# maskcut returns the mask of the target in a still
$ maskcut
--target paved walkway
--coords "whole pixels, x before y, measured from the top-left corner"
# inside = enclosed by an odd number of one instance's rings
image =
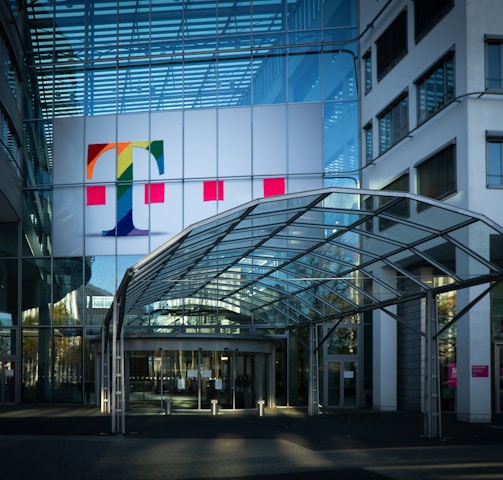
[[[305,412],[287,409],[267,410],[263,418],[251,413],[220,412],[216,417],[206,413],[175,413],[169,416],[154,412],[137,412],[126,416],[126,435],[110,435],[111,418],[93,408],[77,407],[21,407],[0,407],[0,479],[5,480],[114,479],[127,480],[240,479],[280,480],[349,478],[353,480],[364,479],[465,479],[470,478],[503,479],[503,418],[498,417],[490,424],[470,424],[457,421],[453,414],[443,414],[441,439],[424,439],[422,414],[407,412],[340,411],[309,418]]]

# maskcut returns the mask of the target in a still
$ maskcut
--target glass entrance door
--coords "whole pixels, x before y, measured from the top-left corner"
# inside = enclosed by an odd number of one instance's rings
[[[211,409],[211,400],[217,400],[220,409],[238,409],[255,408],[258,390],[262,401],[266,392],[265,363],[261,354],[232,351],[180,350],[159,350],[158,351],[142,352],[131,352],[129,356],[129,406],[133,408],[165,408],[166,400],[170,400],[172,409],[183,409],[202,410]]]
[[[495,344],[495,381],[496,403],[496,412],[499,414],[503,413],[503,344]]]
[[[14,370],[14,362],[9,360],[0,360],[0,404],[5,403],[13,403],[15,400],[15,393]]]
[[[329,361],[323,377],[323,404],[329,407],[357,407],[357,362],[349,361]]]

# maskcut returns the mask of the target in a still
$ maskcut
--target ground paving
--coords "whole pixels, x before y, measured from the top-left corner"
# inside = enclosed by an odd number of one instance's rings
[[[0,480],[118,479],[122,480],[247,479],[268,480],[333,479],[446,479],[503,479],[503,419],[497,415],[490,424],[474,424],[457,421],[454,414],[443,414],[441,439],[424,439],[422,415],[415,412],[375,412],[366,410],[329,412],[316,417],[308,417],[305,411],[289,409],[266,410],[263,418],[252,412],[220,412],[215,417],[208,412],[191,413],[173,412],[172,416],[156,410],[130,412],[126,417],[126,433],[122,435],[111,434],[111,419],[94,408],[54,407],[0,407]]]

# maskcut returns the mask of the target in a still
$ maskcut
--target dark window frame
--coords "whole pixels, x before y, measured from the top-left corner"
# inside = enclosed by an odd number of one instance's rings
[[[408,170],[397,177],[382,188],[381,191],[410,192],[410,173]],[[386,210],[386,214],[405,219],[410,218],[410,199],[394,199],[392,203],[395,203]],[[389,218],[379,217],[379,230],[382,231],[395,225],[396,222]],[[391,201],[389,198],[384,197],[380,197],[379,202],[381,208]]]
[[[443,200],[457,193],[457,176],[456,161],[457,155],[456,142],[453,141],[437,151],[426,159],[415,165],[416,173],[417,191],[420,195],[437,200]]]
[[[373,125],[371,120],[363,127],[365,144],[365,163],[370,164],[373,160]]]
[[[414,0],[414,36],[416,44],[420,42],[454,7],[454,0]]]
[[[503,132],[496,132],[488,131],[486,134],[486,188],[495,189],[503,188]],[[490,178],[497,179],[497,181],[491,181]]]
[[[416,94],[417,121],[419,125],[425,122],[434,115],[455,99],[455,53],[453,48],[448,53],[415,82]]]
[[[406,137],[409,132],[409,113],[408,90],[405,90],[387,107],[383,111],[377,115],[378,122],[379,142],[379,154],[382,154],[394,146],[401,140]]]
[[[362,57],[364,70],[364,93],[367,94],[371,91],[373,87],[372,76],[372,64],[371,49],[368,49]]]
[[[503,89],[503,37],[499,36],[500,37],[485,37],[485,89],[488,91],[492,91],[501,92]]]
[[[404,8],[397,16],[380,36],[376,42],[376,66],[377,80],[380,81],[408,54],[408,36],[407,13],[407,8]]]

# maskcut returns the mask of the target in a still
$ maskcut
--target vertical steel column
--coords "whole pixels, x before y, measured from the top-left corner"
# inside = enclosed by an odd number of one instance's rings
[[[124,342],[123,329],[118,333],[118,310],[117,299],[114,299],[113,308],[113,321],[112,336],[112,381],[111,404],[112,428],[112,433],[116,433],[125,434],[125,409],[124,386]]]
[[[308,416],[314,416],[319,415],[319,390],[318,367],[318,352],[317,348],[318,344],[318,329],[316,324],[311,323],[310,328],[310,337],[309,348],[310,364],[309,383],[308,406]]]
[[[160,413],[162,414],[164,410],[163,407],[163,351],[162,347],[159,348],[160,356],[160,369],[159,367],[160,375]]]
[[[105,334],[105,330],[106,326],[104,324],[102,327],[101,354],[101,413],[110,413],[110,378],[109,355],[109,349],[107,341],[107,335]]]
[[[198,407],[197,405],[198,411],[202,409],[202,369],[203,368],[202,361],[202,357],[201,353],[203,348],[199,348],[198,351],[198,382],[197,386],[198,390]]]
[[[117,349],[116,334],[117,336],[117,298],[114,298],[112,308],[113,308],[112,323],[112,335],[111,339],[112,351],[112,376],[110,397],[111,419],[111,429],[112,433],[118,433],[117,426],[117,387],[116,383],[117,367],[116,361]]]
[[[426,330],[424,368],[424,378],[425,382],[424,387],[424,434],[426,438],[441,438],[441,432],[440,386],[438,343],[436,335],[438,328],[438,320],[436,296],[430,291],[426,295],[425,324]]]
[[[125,363],[124,340],[124,330],[122,327],[119,334],[118,344],[119,350],[118,363],[119,363],[118,367],[119,369],[118,380],[120,393],[119,397],[120,411],[119,421],[120,429],[119,433],[124,434],[126,433],[125,422],[126,401],[125,392]]]

